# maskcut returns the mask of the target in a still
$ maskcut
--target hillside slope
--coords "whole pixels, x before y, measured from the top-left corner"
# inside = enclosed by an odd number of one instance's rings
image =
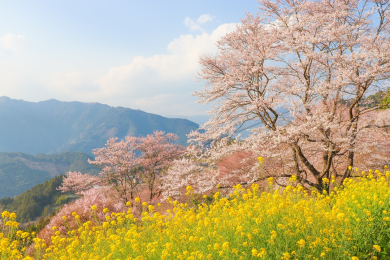
[[[81,152],[65,152],[60,154],[46,155],[47,154],[30,155],[22,153],[12,153],[0,152],[0,199],[7,197],[13,197],[33,187],[37,184],[53,178],[69,171],[78,171],[85,173],[97,174],[99,170],[88,163],[88,159],[94,159],[90,156]]]
[[[63,175],[55,177],[40,184],[35,185],[34,187],[22,193],[14,198],[6,198],[0,199],[0,211],[6,210],[17,213],[17,220],[22,223],[34,220],[36,218],[42,216],[42,214],[47,214],[52,212],[43,212],[48,211],[55,206],[57,199],[61,196],[61,192],[56,189],[62,184]],[[58,205],[57,209],[60,207]]]
[[[103,147],[109,137],[117,137],[122,140],[126,135],[139,136],[144,136],[158,130],[176,134],[179,138],[175,143],[186,145],[186,134],[198,128],[198,124],[185,119],[167,118],[157,115],[122,107],[112,107],[98,103],[66,102],[57,101],[53,99],[39,102],[30,102],[12,99],[2,96],[0,100],[0,151],[9,152],[21,152],[29,154],[48,153],[48,154],[59,153],[66,151],[80,151],[92,155],[92,149]]]

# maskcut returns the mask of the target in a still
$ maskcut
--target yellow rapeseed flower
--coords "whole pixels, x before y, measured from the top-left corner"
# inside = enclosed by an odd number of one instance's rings
[[[253,256],[257,257],[258,253],[259,252],[255,249],[252,249],[252,256]]]
[[[358,260],[357,256],[358,246],[364,243],[371,243],[360,232],[372,233],[381,236],[385,235],[383,225],[389,225],[390,218],[388,204],[390,186],[387,179],[362,177],[357,178],[353,177],[345,181],[342,187],[335,185],[329,192],[332,196],[325,196],[318,192],[308,192],[301,186],[290,185],[285,190],[281,188],[277,190],[262,189],[255,185],[245,188],[241,185],[235,185],[232,194],[216,193],[213,202],[207,204],[204,199],[200,204],[186,203],[182,201],[174,201],[165,212],[154,212],[152,204],[139,213],[139,207],[133,212],[131,208],[124,212],[111,212],[101,224],[91,221],[79,223],[74,229],[62,234],[57,228],[49,243],[13,227],[19,224],[6,216],[4,229],[12,235],[0,233],[0,259],[23,259],[27,253],[27,245],[34,242],[41,259],[61,259],[65,260],[82,259],[119,259],[120,255],[139,260],[154,259],[247,259],[251,258],[262,259],[349,259]],[[383,249],[378,245],[374,245],[366,254],[371,253],[371,259]],[[355,246],[342,242],[356,240]]]
[[[328,185],[329,183],[329,179],[327,178],[323,178],[322,180],[325,185]]]
[[[290,179],[289,180],[290,183],[295,183],[296,179],[297,181],[297,176],[296,175],[292,175]]]
[[[4,211],[4,213],[3,211],[1,215],[3,219],[7,218],[11,215],[10,214],[8,211]]]
[[[229,248],[229,242],[225,242],[222,244],[222,248],[225,250],[228,250]]]
[[[305,240],[301,239],[297,242],[297,244],[298,246],[304,248],[305,246]]]
[[[282,254],[282,259],[289,260],[291,256],[290,253],[286,252]]]

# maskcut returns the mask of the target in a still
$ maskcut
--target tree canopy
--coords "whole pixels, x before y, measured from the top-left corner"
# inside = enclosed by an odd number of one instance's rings
[[[192,145],[187,152],[199,161],[208,161],[212,164],[229,154],[243,150],[250,151],[252,158],[264,157],[266,163],[254,162],[252,168],[240,174],[242,182],[249,183],[272,176],[282,184],[285,179],[295,175],[303,185],[321,190],[328,189],[327,180],[334,177],[339,183],[351,175],[350,166],[358,166],[357,157],[365,158],[367,166],[384,164],[390,152],[389,132],[383,131],[389,126],[390,110],[379,110],[387,106],[388,98],[368,106],[363,103],[366,94],[386,90],[390,73],[390,18],[388,1],[333,0],[329,1],[317,1],[261,0],[259,8],[260,12],[254,15],[248,13],[235,30],[225,36],[217,43],[218,53],[214,55],[201,55],[199,61],[201,68],[198,79],[206,82],[204,89],[193,92],[198,98],[198,103],[212,104],[211,119],[199,128],[205,131],[194,131],[189,136]],[[252,135],[243,141],[227,142],[247,121],[260,121],[262,126],[252,130]],[[210,180],[217,177],[219,182],[232,185],[232,175],[221,176],[217,171],[208,169],[205,174]],[[185,168],[200,172],[196,165],[191,168],[189,159],[184,165],[182,160],[172,172],[182,172],[182,179],[186,179],[185,173],[190,174]],[[213,144],[205,150],[204,144],[210,140],[214,140]],[[281,111],[288,110],[289,117],[284,117]]]

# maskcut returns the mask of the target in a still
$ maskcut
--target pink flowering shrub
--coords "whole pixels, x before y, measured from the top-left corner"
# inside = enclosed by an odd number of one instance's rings
[[[98,177],[89,175],[90,174],[83,174],[79,172],[68,172],[66,177],[63,179],[62,186],[60,186],[56,189],[63,191],[62,192],[74,191],[73,192],[80,195],[84,192],[92,188],[93,186],[101,183],[101,181]]]
[[[98,176],[92,176],[88,174],[83,174],[79,172],[68,172],[61,185],[58,189],[64,192],[73,192],[82,196],[74,202],[66,205],[52,218],[47,226],[39,233],[39,237],[50,243],[50,239],[57,230],[64,235],[71,230],[77,229],[79,225],[89,221],[93,223],[104,221],[105,214],[102,209],[106,208],[111,212],[121,212],[127,209],[125,205],[127,201],[134,201],[135,197],[140,197],[142,201],[149,201],[149,203],[157,203],[161,195],[163,178],[161,178],[172,163],[172,161],[180,156],[184,150],[182,146],[171,143],[178,138],[176,135],[159,131],[155,131],[153,135],[149,135],[139,138],[128,136],[123,140],[116,142],[118,138],[112,138],[107,141],[106,147],[92,150],[96,156],[94,161],[89,160],[90,163],[98,167],[102,170]],[[137,215],[142,211],[140,207],[135,207],[131,210]],[[93,206],[97,206],[95,211],[90,208]],[[140,152],[140,155],[136,155],[136,151]]]
[[[54,225],[63,235],[66,235],[68,231],[73,230],[78,228],[78,225],[90,221],[95,224],[96,220],[100,221],[104,221],[104,216],[103,209],[106,208],[111,212],[121,212],[127,209],[123,203],[116,200],[112,190],[105,188],[93,188],[81,193],[83,196],[72,203],[64,205],[56,215],[52,217],[49,223],[38,235],[39,238],[44,239],[48,243],[50,243],[50,238],[54,235],[55,231],[53,229]],[[91,208],[94,204],[97,208],[94,215]],[[78,216],[78,220],[74,217]]]

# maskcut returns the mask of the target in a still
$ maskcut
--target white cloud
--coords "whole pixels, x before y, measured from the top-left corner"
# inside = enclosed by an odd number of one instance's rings
[[[111,68],[107,74],[99,78],[96,82],[100,87],[100,94],[107,98],[116,99],[127,100],[127,107],[138,108],[150,112],[161,114],[203,114],[205,107],[200,105],[195,105],[196,98],[190,96],[193,91],[201,88],[202,84],[197,82],[195,77],[199,68],[198,62],[199,54],[206,53],[217,53],[216,43],[222,36],[236,29],[236,24],[223,24],[216,29],[210,34],[204,33],[201,35],[182,35],[169,43],[166,49],[171,53],[166,55],[156,55],[149,57],[139,56],[134,58],[130,64],[124,66]],[[180,102],[180,106],[172,106]]]
[[[59,92],[70,95],[77,95],[82,94],[93,93],[99,90],[99,86],[97,84],[93,84],[94,79],[90,76],[85,73],[79,72],[73,72],[69,73],[56,73],[50,76],[45,82],[48,88],[48,90],[52,91]]]
[[[197,22],[201,24],[206,22],[213,21],[211,20],[215,19],[215,17],[208,14],[204,14],[200,16],[197,20]]]
[[[25,48],[26,45],[25,36],[21,35],[17,35],[9,33],[6,33],[0,38],[1,48],[5,50],[14,51],[19,51]]]
[[[63,72],[38,75],[32,73],[31,77],[18,84],[22,72],[14,74],[14,78],[4,78],[5,75],[0,75],[0,82],[10,82],[4,90],[0,88],[0,95],[7,95],[28,100],[34,97],[35,101],[39,101],[39,97],[52,98],[65,101],[97,102],[114,106],[120,106],[127,107],[161,115],[202,115],[211,108],[202,104],[195,104],[197,98],[190,95],[194,91],[203,88],[203,82],[196,82],[196,76],[199,69],[198,61],[200,53],[217,53],[216,42],[227,33],[235,30],[237,24],[222,24],[211,33],[204,33],[200,35],[181,35],[167,44],[168,54],[158,54],[150,56],[137,56],[123,66],[112,67],[103,74],[93,71],[83,71]],[[40,90],[34,94],[38,86]],[[30,83],[35,81],[34,86]]]
[[[200,26],[203,24],[207,22],[213,21],[215,18],[215,17],[208,14],[203,14],[194,22],[191,18],[187,17],[185,18],[184,23],[187,27],[189,27],[191,31],[199,31],[204,32],[204,29]]]

